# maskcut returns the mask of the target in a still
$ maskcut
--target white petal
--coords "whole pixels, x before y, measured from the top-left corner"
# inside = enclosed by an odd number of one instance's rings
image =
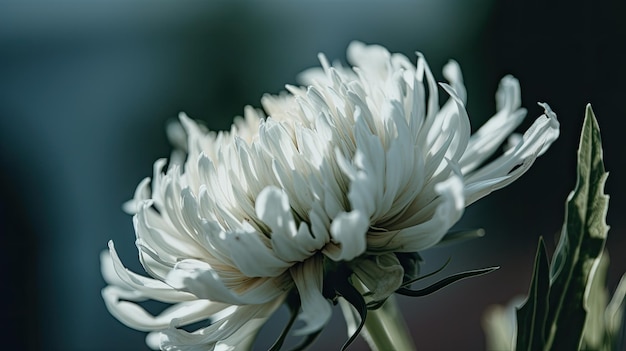
[[[101,273],[104,279],[107,284],[125,288],[132,291],[132,287],[124,282],[119,276],[116,272],[109,250],[103,250],[100,254],[100,263]]]
[[[292,214],[291,209],[287,195],[277,187],[266,187],[257,197],[255,205],[257,215],[271,230],[271,238],[272,246],[278,256],[287,262],[301,261],[309,257],[309,253],[300,246],[296,238],[297,234],[296,224]]]
[[[232,289],[226,286],[223,280],[212,266],[207,263],[193,259],[186,259],[177,263],[173,270],[169,273],[166,280],[168,284],[177,289],[189,292],[202,299],[208,299],[221,302],[233,304],[260,304],[265,303],[274,299],[281,295],[288,287],[289,282],[280,277],[274,278],[248,278],[237,272],[233,272],[225,271],[224,274],[233,274],[235,275],[233,284],[238,284],[238,286],[233,286]]]
[[[421,129],[420,134],[424,133],[428,133],[436,119],[435,117],[439,111],[439,101],[437,84],[427,62],[421,53],[417,53],[418,57],[418,62],[416,72],[416,76],[418,81],[422,82],[425,73],[428,89],[428,105],[427,114],[422,128]],[[422,145],[426,144],[420,143]]]
[[[544,134],[544,139],[543,146],[540,150],[538,154],[539,156],[546,152],[549,147],[550,147],[551,143],[555,141],[558,137],[560,133],[560,123],[558,122],[557,115],[551,110],[550,106],[546,103],[537,103],[544,108],[544,114],[548,121],[548,126],[547,130],[542,130]],[[532,130],[533,126],[530,127],[529,132]]]
[[[385,78],[390,68],[390,53],[384,47],[377,45],[366,45],[361,42],[354,41],[349,44],[347,51],[347,57],[349,62],[360,69],[370,74],[376,75],[372,78]]]
[[[164,220],[159,213],[145,204],[133,218],[133,223],[137,238],[137,244],[145,247],[150,251],[154,253],[154,263],[162,263],[161,266],[157,265],[153,266],[144,265],[144,268],[152,275],[159,278],[163,278],[179,258],[188,256],[199,257],[204,257],[207,253],[199,243],[172,227],[169,221]],[[142,260],[142,264],[146,263]]]
[[[506,76],[501,81],[498,90],[496,94],[498,109],[497,113],[492,117],[472,135],[466,151],[460,161],[463,173],[466,174],[473,170],[494,153],[499,145],[520,125],[526,114],[526,110],[519,108],[521,100],[519,82],[513,76]]]
[[[470,204],[493,191],[503,187],[509,184],[518,178],[529,169],[536,158],[544,152],[559,135],[559,123],[556,117],[547,104],[543,104],[545,111],[545,115],[540,116],[525,133],[517,145],[508,150],[500,157],[466,177],[466,205]]]
[[[454,103],[454,108],[448,108],[448,101],[440,113],[444,114],[450,110],[451,117],[445,123],[444,127],[451,130],[455,136],[454,140],[446,154],[447,158],[456,162],[458,162],[463,154],[466,150],[470,137],[470,128],[469,119],[463,103],[454,90],[448,85],[444,83],[441,83],[442,88],[449,94],[451,99]]]
[[[385,154],[380,138],[372,133],[362,119],[358,118],[356,122],[355,129],[355,134],[357,149],[353,158],[353,163],[357,171],[350,183],[350,189],[348,195],[352,209],[357,209],[363,212],[369,219],[376,211],[377,207],[382,202],[385,178]],[[343,170],[348,168],[344,161]]]
[[[268,191],[262,193],[257,200],[257,205],[265,208],[260,215],[263,221],[269,220],[270,224],[268,224],[272,230],[271,236],[272,248],[277,256],[290,263],[301,262],[310,257],[317,251],[321,249],[328,239],[328,235],[320,235],[314,236],[309,229],[307,223],[301,222],[299,227],[296,231],[295,224],[288,202],[287,195],[282,192],[278,189],[268,189]],[[285,224],[289,225],[285,229]]]
[[[463,104],[467,103],[467,93],[465,87],[463,83],[463,79],[460,67],[458,63],[454,60],[450,60],[443,68],[443,75],[448,81]]]

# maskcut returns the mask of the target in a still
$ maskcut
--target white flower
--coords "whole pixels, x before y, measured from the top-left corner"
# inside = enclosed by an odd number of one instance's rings
[[[330,66],[324,56],[319,56],[323,67],[306,71],[301,77],[304,87],[287,86],[288,93],[261,99],[266,113],[248,107],[229,132],[208,132],[183,114],[179,117],[187,137],[187,157],[182,165],[162,160],[155,162],[153,178],[140,182],[133,200],[124,207],[133,213],[140,261],[152,279],[125,270],[110,242],[110,254],[103,255],[103,273],[109,285],[102,292],[109,311],[122,322],[135,329],[152,332],[147,343],[165,350],[211,350],[219,344],[228,349],[247,349],[263,323],[291,292],[297,291],[301,304],[300,318],[306,323],[298,332],[304,334],[318,331],[329,320],[331,308],[325,274],[333,274],[327,263],[343,263],[376,298],[384,298],[399,288],[407,266],[401,262],[402,253],[416,252],[436,245],[459,219],[467,205],[519,178],[559,135],[558,121],[545,103],[545,113],[496,160],[483,164],[519,125],[527,112],[520,108],[520,89],[516,78],[505,76],[497,93],[497,113],[472,136],[464,105],[466,96],[458,63],[452,61],[443,68],[448,84],[440,84],[450,97],[440,108],[437,85],[423,57],[419,53],[416,67],[405,56],[389,53],[385,48],[355,42],[348,47],[348,59],[355,67]],[[174,304],[171,308],[154,317],[134,302],[151,299]],[[208,319],[207,326],[190,333],[178,327]]]

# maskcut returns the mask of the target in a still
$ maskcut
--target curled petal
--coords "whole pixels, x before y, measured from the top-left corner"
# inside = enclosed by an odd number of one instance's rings
[[[365,215],[358,211],[352,211],[350,212],[343,212],[338,215],[333,220],[330,228],[330,232],[333,240],[338,243],[338,247],[330,244],[325,247],[324,252],[327,256],[336,261],[344,260],[348,261],[356,257],[365,252],[367,244],[366,239],[366,235],[369,225],[369,220]]]
[[[181,325],[186,325],[209,318],[214,314],[221,311],[231,305],[214,302],[207,300],[197,300],[178,303],[168,308],[155,317],[140,306],[133,302],[125,301],[127,295],[125,290],[115,286],[107,286],[101,292],[107,308],[111,314],[124,324],[132,328],[143,331],[151,331],[164,329],[168,327],[172,319],[177,319]]]
[[[150,178],[146,176],[139,184],[136,189],[134,194],[133,199],[128,201],[123,204],[123,210],[128,214],[132,215],[138,212],[141,207],[141,204],[145,201],[149,200],[150,196],[150,190],[149,186],[150,182]]]
[[[271,231],[271,240],[273,252],[279,257],[290,265],[296,262],[301,262],[313,255],[317,250],[321,249],[326,241],[325,237],[320,235],[314,236],[310,231],[306,223],[302,222],[297,229],[287,195],[282,191],[275,187],[267,187],[258,196],[255,204],[256,208],[257,214],[262,221],[270,227]]]
[[[188,301],[194,299],[194,296],[184,291],[178,291],[161,281],[145,277],[132,272],[124,267],[117,254],[112,241],[110,241],[109,244],[110,259],[114,269],[118,276],[124,283],[127,287],[140,293],[143,297],[153,299],[164,302],[173,302]],[[106,256],[104,258],[106,261]]]
[[[470,204],[492,192],[509,184],[517,179],[528,170],[536,158],[542,154],[559,136],[559,123],[554,113],[547,104],[542,104],[545,109],[545,114],[539,117],[518,141],[517,145],[513,146],[502,155],[492,162],[472,173],[466,177],[466,205]]]
[[[152,331],[154,332],[149,332],[146,336],[145,342],[148,347],[153,350],[160,350],[161,338],[162,334],[158,331]]]

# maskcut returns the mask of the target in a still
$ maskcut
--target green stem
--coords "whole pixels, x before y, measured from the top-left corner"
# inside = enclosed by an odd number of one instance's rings
[[[394,295],[391,295],[383,305],[379,309],[373,310],[369,310],[365,322],[363,335],[373,351],[389,351],[387,350],[407,351],[416,349],[411,338],[403,318],[399,311],[396,300]]]

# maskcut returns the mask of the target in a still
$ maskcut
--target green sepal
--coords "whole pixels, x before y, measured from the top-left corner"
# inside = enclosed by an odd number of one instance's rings
[[[401,286],[401,288],[406,288],[418,281],[428,278],[437,274],[447,267],[448,265],[451,261],[451,257],[450,256],[447,260],[441,267],[434,271],[425,275],[416,277],[416,278],[404,282]]]
[[[450,262],[452,258],[448,258],[446,262],[441,267],[434,271],[425,275],[416,277],[412,279],[403,282],[400,288],[407,288],[414,283],[421,280],[428,278],[437,274],[443,270]],[[367,310],[377,310],[386,302],[387,298],[383,299],[371,301],[367,304]],[[405,279],[407,277],[405,274]]]
[[[467,271],[455,274],[445,278],[425,288],[417,290],[413,290],[406,288],[399,288],[396,293],[407,296],[415,297],[419,297],[428,295],[437,291],[457,281],[471,277],[487,274],[500,268],[498,267],[489,267],[487,268]]]
[[[420,271],[420,263],[424,261],[418,252],[410,252],[406,253],[402,252],[397,252],[395,254],[402,267],[404,271],[403,281],[409,280],[414,278],[418,276]]]

